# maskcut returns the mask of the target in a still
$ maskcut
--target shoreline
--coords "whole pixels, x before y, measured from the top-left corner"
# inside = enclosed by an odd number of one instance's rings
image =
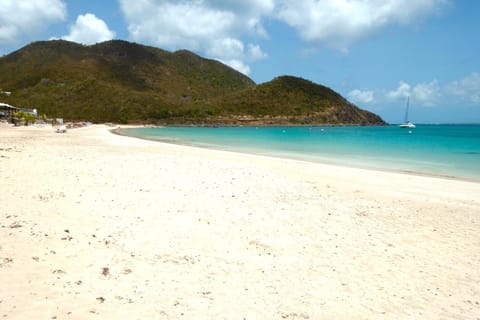
[[[264,153],[260,152],[244,150],[239,150],[234,148],[230,149],[227,147],[205,145],[158,138],[151,138],[143,136],[134,135],[130,135],[121,130],[127,129],[143,128],[143,126],[134,126],[120,127],[110,130],[111,133],[123,136],[144,140],[164,143],[189,147],[200,148],[210,150],[215,150],[243,154],[247,154],[266,157],[270,157],[276,159],[286,159],[299,161],[303,161],[309,163],[317,163],[327,165],[343,167],[355,169],[359,169],[402,174],[424,177],[428,177],[456,181],[462,181],[480,184],[480,178],[470,178],[459,176],[433,173],[410,170],[397,169],[384,167],[380,167],[364,164],[365,165],[336,162],[332,159],[327,159],[311,158],[292,155],[293,156],[280,155],[273,153],[269,154],[268,152]]]
[[[149,319],[153,318],[170,319],[395,319],[416,318],[475,319],[480,313],[480,250],[480,183],[359,169],[271,157],[177,145],[112,134],[107,126],[96,125],[55,134],[51,128],[0,128],[0,190],[2,205],[0,216],[0,315],[7,319],[53,318],[62,319]]]

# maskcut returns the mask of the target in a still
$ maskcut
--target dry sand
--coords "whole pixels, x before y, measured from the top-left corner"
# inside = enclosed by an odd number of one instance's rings
[[[50,128],[0,128],[0,319],[480,319],[480,183],[476,183],[350,168],[179,146],[113,135],[103,126],[92,126],[57,134]]]

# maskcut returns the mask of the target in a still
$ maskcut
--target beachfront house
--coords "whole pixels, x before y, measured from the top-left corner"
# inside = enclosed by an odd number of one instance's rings
[[[1,103],[0,101],[0,118],[7,118],[7,119],[12,117],[14,112],[21,111],[20,108],[15,107],[5,103]]]
[[[0,119],[1,119],[13,122],[15,124],[17,124],[17,120],[18,120],[15,114],[16,112],[20,112],[24,114],[19,117],[24,119],[26,126],[29,122],[33,122],[36,118],[38,114],[37,110],[35,109],[22,108],[18,108],[8,104],[4,103],[0,103]],[[27,117],[26,115],[31,115]]]

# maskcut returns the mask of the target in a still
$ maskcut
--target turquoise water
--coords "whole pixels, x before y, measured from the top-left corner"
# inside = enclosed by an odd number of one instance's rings
[[[223,127],[217,128],[195,127],[173,127],[124,129],[125,134],[143,138],[204,147],[299,159],[311,161],[333,163],[350,166],[421,173],[420,174],[445,176],[480,181],[480,125],[419,125],[413,129],[402,129],[396,126],[376,127],[324,127],[320,126],[306,127]]]

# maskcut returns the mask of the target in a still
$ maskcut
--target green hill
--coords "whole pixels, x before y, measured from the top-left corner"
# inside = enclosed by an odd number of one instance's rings
[[[337,124],[385,124],[379,116],[364,110],[360,109],[349,102],[340,95],[331,89],[304,79],[290,76],[282,76],[270,81],[244,90],[231,93],[219,99],[218,105],[222,105],[222,113],[226,115],[249,115],[244,118],[244,122],[254,121],[258,119],[271,124]]]
[[[276,123],[385,124],[380,118],[351,104],[332,90],[305,80],[293,77],[280,77],[270,82],[257,85],[248,77],[215,60],[206,59],[186,50],[172,52],[119,40],[109,41],[90,46],[59,40],[33,43],[0,59],[0,90],[12,92],[10,96],[0,97],[2,101],[22,108],[37,108],[41,114],[73,120],[83,120],[97,122],[193,123],[237,124],[242,123],[272,124]]]

